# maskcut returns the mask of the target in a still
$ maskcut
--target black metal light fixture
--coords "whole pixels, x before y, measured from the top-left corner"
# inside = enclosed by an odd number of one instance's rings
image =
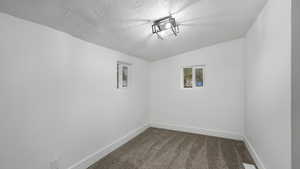
[[[152,27],[152,33],[157,35],[158,38],[162,40],[165,38],[163,37],[167,37],[172,35],[177,36],[179,32],[179,27],[177,23],[176,22],[175,18],[174,18],[170,15],[168,16],[154,21]]]

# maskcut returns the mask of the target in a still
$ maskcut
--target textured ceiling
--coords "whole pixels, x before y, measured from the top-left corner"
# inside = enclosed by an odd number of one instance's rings
[[[62,31],[84,40],[122,52],[133,56],[140,57],[149,60],[155,60],[176,55],[188,51],[193,50],[220,42],[235,39],[244,36],[247,31],[267,0],[0,0],[0,11],[15,16],[55,28]],[[151,26],[153,20],[169,15],[171,12],[180,24],[180,33],[178,37],[173,38],[166,40],[160,40],[155,36],[152,35]]]

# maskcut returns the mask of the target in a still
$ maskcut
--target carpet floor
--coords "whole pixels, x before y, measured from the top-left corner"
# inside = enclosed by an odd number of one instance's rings
[[[231,140],[227,139],[195,134],[173,131],[154,128],[150,128],[127,143],[100,160],[87,169],[244,169],[243,163],[246,163],[255,165],[254,162],[244,144],[242,141]]]

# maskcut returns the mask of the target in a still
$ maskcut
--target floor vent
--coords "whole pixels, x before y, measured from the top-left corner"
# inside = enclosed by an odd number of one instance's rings
[[[255,165],[243,163],[245,169],[256,169]]]

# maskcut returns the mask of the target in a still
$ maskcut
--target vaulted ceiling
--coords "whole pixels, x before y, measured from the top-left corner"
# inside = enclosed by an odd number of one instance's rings
[[[266,0],[0,0],[0,11],[21,18],[45,25],[67,33],[84,40],[134,56],[150,60],[155,60],[176,55],[185,52],[207,46],[212,45],[216,43],[243,37],[261,10]],[[159,40],[156,36],[152,35],[151,27],[153,20],[167,16],[171,13],[180,25],[180,33],[178,37],[163,40]]]

